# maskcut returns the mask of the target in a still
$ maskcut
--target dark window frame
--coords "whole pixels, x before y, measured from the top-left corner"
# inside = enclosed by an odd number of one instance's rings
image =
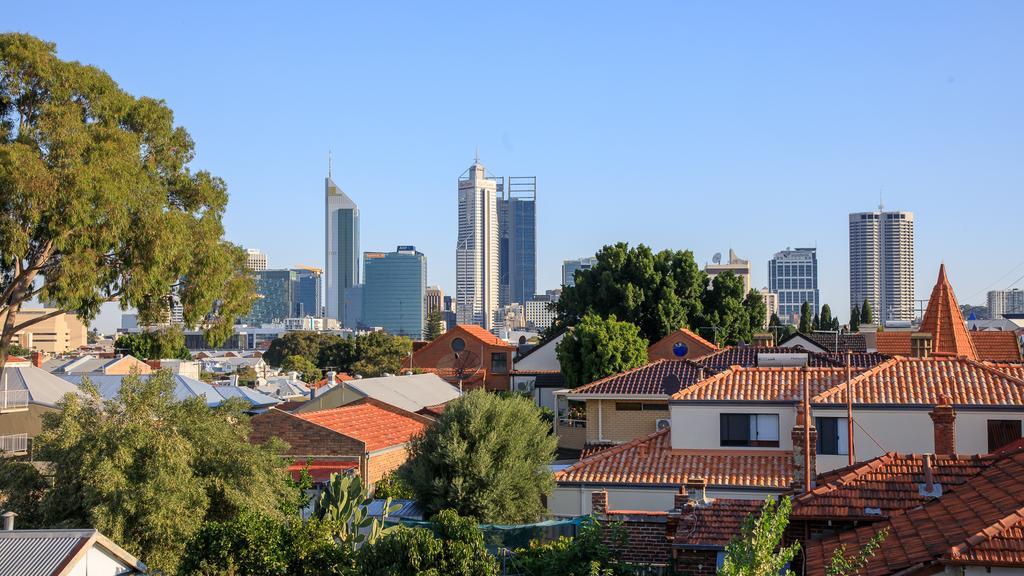
[[[1019,439],[1022,437],[1022,421],[1018,419],[988,419],[987,424],[988,452],[994,452]]]
[[[776,448],[780,446],[780,440],[781,436],[779,428],[780,419],[779,414],[769,413],[720,413],[720,446],[756,447],[771,447]],[[751,418],[757,418],[763,416],[773,417],[775,421],[777,440],[760,440],[750,438]]]
[[[490,370],[491,374],[504,374],[508,373],[508,354],[505,352],[491,352],[491,359]]]

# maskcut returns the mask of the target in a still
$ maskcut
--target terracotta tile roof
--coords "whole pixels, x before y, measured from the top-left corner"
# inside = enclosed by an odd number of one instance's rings
[[[659,360],[632,370],[613,375],[579,387],[573,390],[570,394],[609,395],[638,395],[669,396],[680,389],[700,381],[711,372],[698,364],[686,359],[675,359],[673,360]]]
[[[1016,334],[1010,331],[970,331],[969,335],[975,346],[979,359],[992,362],[1022,362],[1020,343]]]
[[[358,461],[352,460],[314,460],[308,463],[308,470],[314,482],[328,482],[332,473],[343,473],[358,469]],[[294,480],[298,481],[301,475],[301,470],[307,466],[306,461],[295,461],[288,465],[288,471]]]
[[[715,499],[701,506],[685,508],[680,515],[672,545],[675,548],[684,548],[696,547],[722,549],[735,537],[739,534],[741,525],[744,519],[751,514],[758,514],[763,504],[762,500],[722,499]]]
[[[697,359],[696,362],[716,371],[723,370],[732,366],[753,367],[757,366],[757,358],[759,354],[789,354],[800,353],[792,348],[778,347],[742,346],[733,346],[701,358]],[[834,361],[822,354],[814,352],[807,352],[809,359],[808,364],[813,367],[839,366],[843,364]]]
[[[954,564],[1024,567],[1024,533],[1021,529],[1024,516],[1024,452],[1016,452],[1002,457],[962,485],[921,506],[895,513],[888,520],[805,543],[806,569],[808,574],[822,574],[836,547],[844,543],[848,550],[859,548],[879,530],[887,527],[891,533],[863,572],[869,576],[892,574],[913,567],[927,570],[931,566]]]
[[[902,356],[909,356],[912,354],[911,343],[911,332],[907,331],[883,331],[876,334],[876,349],[879,353],[891,356],[899,355]]]
[[[337,384],[347,381],[352,380],[354,376],[352,376],[347,373],[336,373],[334,379],[334,383]],[[326,377],[316,382],[309,384],[308,387],[312,389],[317,389],[326,385],[327,385],[327,379]]]
[[[943,354],[955,356],[964,356],[971,359],[977,360],[979,356],[968,331],[953,290],[946,275],[944,263],[940,267],[937,281],[930,296],[928,306],[922,319],[919,332],[932,334],[932,350],[934,354]]]
[[[818,405],[841,404],[846,402],[846,388],[852,387],[854,404],[888,404],[933,405],[938,403],[941,395],[946,394],[951,398],[954,405],[963,406],[1024,405],[1024,381],[1012,377],[990,365],[962,358],[910,358],[896,357],[854,377],[851,381],[821,393],[812,399],[812,403]]]
[[[460,324],[455,327],[463,331],[488,345],[509,348],[516,348],[514,346],[496,336],[480,326],[469,324]]]
[[[668,334],[648,347],[648,357],[651,362],[660,359],[672,359],[676,357],[673,351],[674,346],[678,341],[684,344],[689,348],[685,357],[692,359],[702,357],[719,350],[718,346],[695,333],[687,328],[683,327]]]
[[[597,453],[555,474],[555,481],[564,484],[678,486],[683,484],[687,477],[699,476],[707,479],[709,485],[784,490],[790,486],[793,476],[791,452],[785,451],[719,450],[675,450],[671,448],[669,428]]]
[[[991,363],[990,366],[997,370],[1017,379],[1024,380],[1024,364],[1014,363]]]
[[[12,355],[8,355],[6,362],[9,363],[25,363],[29,362],[27,359]]]
[[[812,396],[821,393],[846,381],[846,368],[811,368],[806,371],[802,368],[779,367],[767,368],[746,368],[734,367],[686,388],[673,395],[672,400],[711,401],[794,402],[802,399],[803,385],[805,374],[808,379]],[[854,375],[860,370],[853,370]]]
[[[430,422],[425,417],[413,414],[370,400],[363,400],[344,406],[311,412],[294,414],[298,417],[363,442],[367,451],[373,451],[394,446],[406,444],[411,438],[425,429]]]
[[[606,443],[588,443],[584,445],[578,460],[584,460],[600,452],[617,446],[616,444]]]
[[[922,495],[920,487],[924,482],[924,455],[902,454],[891,452],[869,461],[820,475],[816,489],[794,497],[792,517],[804,519],[874,519],[885,518],[897,511],[911,509],[935,498]],[[940,485],[943,493],[963,484],[989,466],[995,459],[982,456],[934,456],[932,460],[933,480]]]

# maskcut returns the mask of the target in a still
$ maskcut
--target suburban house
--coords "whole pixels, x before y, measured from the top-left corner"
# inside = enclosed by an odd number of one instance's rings
[[[230,352],[222,356],[216,356],[200,359],[203,372],[224,375],[234,374],[240,371],[251,367],[259,378],[267,378],[271,373],[271,367],[259,356],[239,356],[232,352]]]
[[[479,326],[459,324],[413,352],[411,360],[406,362],[405,369],[420,370],[434,373],[462,390],[482,388],[491,391],[508,391],[510,387],[513,356],[516,352],[516,348]]]
[[[372,398],[365,398],[342,406],[301,413],[290,413],[274,408],[251,419],[250,442],[261,444],[276,436],[290,445],[282,456],[294,459],[290,469],[295,474],[310,462],[310,469],[316,482],[325,482],[331,473],[357,473],[370,490],[382,476],[400,466],[407,458],[407,445],[414,436],[423,432],[434,420],[424,416],[405,411]]]
[[[829,331],[815,331],[807,333],[796,332],[781,340],[778,344],[781,347],[794,348],[816,352],[828,355],[835,354],[843,354],[848,351],[858,353],[865,353],[869,351],[867,339],[867,334],[861,332],[845,333]]]
[[[283,399],[288,400],[297,400],[308,399],[310,396],[310,388],[298,378],[298,372],[289,372],[289,373],[271,376],[259,380],[256,389],[263,393]]]
[[[10,575],[95,576],[121,576],[150,573],[146,565],[95,529],[70,530],[64,529],[34,530],[14,530],[15,513],[9,511],[3,515],[5,528],[0,531],[0,574]]]
[[[685,359],[693,360],[705,357],[715,352],[719,351],[719,347],[686,328],[680,328],[662,338],[648,347],[648,362],[654,362],[658,360]]]
[[[48,372],[19,357],[9,356],[3,370],[0,386],[0,446],[0,457],[30,453],[31,440],[41,432],[43,414],[59,411],[58,403],[66,394],[80,394],[79,387]]]
[[[79,376],[84,375],[129,375],[133,370],[140,374],[150,374],[154,369],[146,363],[130,355],[109,358],[86,355],[75,358],[52,358],[42,362],[41,368],[58,376],[71,375]]]
[[[248,387],[212,385],[180,374],[172,374],[175,399],[179,401],[200,398],[210,407],[219,406],[230,398],[239,398],[251,405],[251,413],[258,413],[282,402],[278,399]],[[69,375],[62,378],[79,387],[86,377],[98,390],[101,397],[107,400],[116,398],[120,392],[124,375]],[[139,375],[142,380],[150,378],[153,374]]]
[[[532,348],[514,358],[510,386],[511,391],[530,393],[538,406],[548,408],[554,412],[558,411],[554,392],[565,388],[564,379],[561,372],[561,366],[556,354],[556,349],[565,337],[565,329],[554,336],[540,342]]]
[[[440,413],[446,404],[461,395],[459,389],[432,373],[370,378],[358,378],[341,381],[329,388],[325,386],[318,388],[316,396],[291,411],[299,414],[343,406],[369,398],[408,412],[431,416]]]

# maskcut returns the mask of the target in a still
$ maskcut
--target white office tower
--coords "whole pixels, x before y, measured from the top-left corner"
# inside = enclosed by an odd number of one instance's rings
[[[499,308],[499,232],[497,202],[498,179],[487,175],[478,157],[475,162],[458,180],[458,221],[459,229],[456,254],[456,315],[458,324],[475,324],[490,330],[494,329],[495,318]]]
[[[867,299],[878,322],[914,320],[914,217],[912,212],[885,212],[880,207],[880,211],[849,214],[850,255],[850,305],[860,305]]]
[[[247,267],[250,271],[257,272],[267,271],[267,255],[258,249],[249,249],[246,249]]]
[[[334,182],[329,174],[325,181],[325,215],[326,219],[325,232],[326,245],[325,254],[325,287],[326,313],[328,318],[337,319],[343,327],[354,328],[359,318],[345,318],[345,295],[347,290],[360,283],[359,208]]]

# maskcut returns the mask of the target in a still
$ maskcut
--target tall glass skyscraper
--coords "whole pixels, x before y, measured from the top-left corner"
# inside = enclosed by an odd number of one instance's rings
[[[292,311],[297,281],[295,270],[266,270],[258,272],[254,272],[257,297],[249,314],[244,321],[248,324],[257,325],[280,322],[287,318],[292,317]]]
[[[797,324],[803,303],[807,301],[812,307],[812,313],[817,312],[820,307],[818,284],[818,269],[815,248],[800,248],[792,249],[776,253],[768,263],[769,285],[768,291],[778,295],[778,314],[782,323]]]
[[[368,252],[364,254],[365,281],[362,292],[362,324],[368,327],[380,327],[390,334],[407,336],[416,339],[423,338],[426,313],[426,296],[427,266],[426,257],[412,246],[398,246],[394,253]]]
[[[500,179],[487,175],[485,167],[477,160],[458,180],[458,237],[456,251],[456,311],[458,324],[474,324],[490,330],[494,327],[495,316],[499,308],[499,236],[497,191]]]
[[[325,181],[325,284],[327,317],[337,319],[344,327],[350,327],[351,322],[345,318],[344,306],[346,290],[360,283],[359,208],[332,180],[329,174]]]
[[[301,267],[293,270],[297,278],[297,283],[293,308],[293,317],[300,318],[306,316],[320,317],[323,313],[322,308],[321,269],[309,267]]]
[[[575,280],[574,275],[577,270],[588,270],[597,264],[597,257],[586,257],[572,260],[564,260],[562,266],[562,287],[570,287],[575,285]]]
[[[536,294],[536,177],[507,177],[499,185],[498,215],[499,225],[500,253],[499,260],[500,278],[499,299],[502,306],[512,303],[524,304]]]
[[[883,322],[891,320],[914,321],[915,262],[914,257],[914,215],[910,212],[885,212],[881,206],[878,212],[853,213],[849,215],[850,265],[850,295],[851,307],[868,301],[877,321]]]

